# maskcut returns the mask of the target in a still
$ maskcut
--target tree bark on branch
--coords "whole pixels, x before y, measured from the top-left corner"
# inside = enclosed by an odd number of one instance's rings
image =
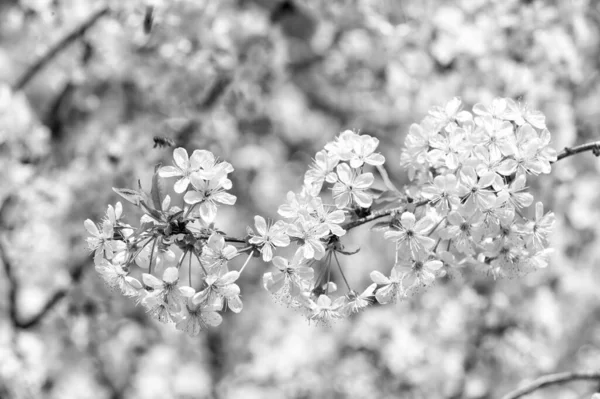
[[[532,393],[537,390],[548,386],[561,384],[574,381],[583,380],[600,381],[600,371],[586,371],[582,372],[567,372],[552,374],[541,377],[522,387],[503,396],[502,399],[517,399]]]
[[[108,14],[110,10],[108,6],[104,6],[95,12],[73,30],[66,35],[54,45],[23,73],[17,80],[13,87],[15,91],[21,90],[51,61],[61,52],[69,46],[73,42],[84,35],[101,17]]]

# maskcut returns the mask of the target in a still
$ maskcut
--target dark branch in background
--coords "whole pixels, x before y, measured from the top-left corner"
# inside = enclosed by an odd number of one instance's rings
[[[17,320],[17,324],[15,326],[21,329],[29,329],[34,327],[39,324],[52,309],[69,293],[69,289],[60,289],[54,293],[40,309],[38,312],[25,321],[21,321]],[[89,264],[90,256],[86,256],[78,261],[70,270],[71,281],[70,286],[76,284],[81,280],[85,266]]]
[[[18,318],[16,306],[17,298],[18,286],[18,282],[13,273],[13,267],[11,262],[7,255],[2,236],[0,238],[0,258],[3,264],[5,273],[9,284],[8,291],[8,295],[9,315],[12,325],[16,327],[18,324]]]
[[[50,129],[52,142],[60,141],[63,138],[64,128],[67,112],[71,105],[76,86],[72,81],[68,81],[58,95],[54,100],[48,110],[44,119],[44,124]]]
[[[541,377],[535,380],[529,384],[502,397],[502,399],[517,399],[523,396],[530,394],[539,389],[552,385],[560,384],[580,380],[587,380],[600,381],[600,371],[593,372],[566,372],[553,374]]]
[[[592,151],[592,152],[596,157],[600,156],[600,140],[595,142],[589,143],[573,147],[565,147],[563,151],[560,152],[557,156],[557,161],[576,154],[588,151]]]
[[[98,20],[109,12],[109,8],[105,6],[88,17],[88,19],[83,22],[72,31],[65,36],[53,46],[44,54],[20,76],[12,88],[16,91],[23,89],[32,79],[38,73],[53,59],[62,51],[68,47],[73,42],[85,34],[85,32],[93,26]]]
[[[230,74],[224,73],[216,78],[216,79],[206,90],[200,101],[196,105],[196,110],[200,113],[199,117],[189,119],[184,125],[174,132],[172,138],[176,146],[188,147],[194,136],[202,125],[202,113],[209,112],[217,106],[220,100],[225,94],[233,82],[233,78]]]
[[[228,74],[224,73],[216,79],[213,83],[207,90],[202,100],[198,105],[199,111],[204,111],[211,110],[217,103],[226,91],[234,79]]]
[[[38,325],[68,293],[68,289],[61,289],[55,292],[40,309],[38,312],[25,321],[19,318],[17,307],[17,297],[20,284],[14,274],[13,264],[9,258],[2,237],[0,237],[0,259],[4,266],[4,270],[9,283],[8,294],[9,317],[13,326],[20,329],[29,329]],[[85,267],[89,261],[89,255],[78,261],[70,270],[71,281],[71,285],[80,282]]]

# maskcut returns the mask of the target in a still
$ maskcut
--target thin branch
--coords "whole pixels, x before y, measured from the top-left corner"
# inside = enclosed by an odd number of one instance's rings
[[[235,243],[244,244],[248,244],[248,243],[247,239],[236,237],[235,237],[224,235],[223,238],[225,242]],[[195,235],[196,238],[201,239],[209,239],[211,235],[205,234],[201,234],[203,235]],[[241,249],[240,252],[242,251]]]
[[[347,223],[341,226],[346,230],[349,230],[355,227],[392,214],[398,212],[405,210],[411,203],[394,208],[383,210],[373,212],[369,215]],[[592,151],[595,156],[600,156],[600,141],[589,143],[573,147],[565,147],[565,149],[557,155],[557,161],[565,158],[569,156],[588,151]],[[422,200],[412,205],[417,207],[426,204],[429,200]]]
[[[46,65],[73,42],[85,34],[85,32],[93,26],[98,20],[109,12],[108,6],[104,6],[90,16],[72,31],[65,36],[53,46],[23,73],[17,80],[13,88],[16,91],[23,89]]]
[[[8,295],[9,315],[11,322],[14,327],[17,327],[19,323],[18,319],[17,310],[17,303],[18,281],[13,273],[13,268],[12,263],[7,254],[2,237],[0,237],[0,258],[3,264],[4,269],[7,280],[9,285],[8,290]]]
[[[573,147],[565,147],[563,151],[560,152],[557,156],[557,161],[576,154],[588,151],[592,151],[596,157],[600,156],[600,141],[588,143]]]
[[[539,389],[552,385],[560,384],[580,380],[587,380],[600,381],[600,371],[591,371],[589,372],[566,372],[547,375],[537,379],[527,385],[508,394],[502,397],[502,399],[517,399],[529,394]]]
[[[67,295],[68,291],[65,289],[61,289],[54,293],[50,298],[41,308],[38,312],[27,320],[24,321],[18,320],[15,326],[21,329],[29,329],[34,327],[39,324],[52,309]]]
[[[247,240],[240,238],[225,236],[224,239],[227,242],[234,243],[247,244]]]
[[[24,330],[32,328],[38,325],[53,309],[56,305],[60,303],[62,299],[66,297],[69,291],[68,289],[61,289],[55,292],[36,313],[26,320],[21,320],[18,314],[17,305],[17,298],[19,287],[19,283],[13,272],[13,265],[7,254],[5,244],[0,236],[0,258],[4,266],[4,270],[9,283],[8,301],[9,303],[9,316],[13,327]],[[89,256],[85,256],[82,260],[81,258],[76,265],[70,269],[71,285],[78,283],[81,279],[84,270],[89,261]]]
[[[377,211],[371,213],[367,216],[354,220],[342,225],[341,227],[346,230],[349,230],[356,227],[361,225],[383,217],[406,210],[408,206],[414,206],[416,207],[424,205],[430,201],[428,200],[424,200],[414,203],[405,204],[398,207]]]
[[[367,216],[349,222],[341,226],[345,230],[349,230],[356,227],[361,225],[372,221],[392,214],[403,210],[407,207],[405,205],[393,208],[377,211],[371,213]]]
[[[210,87],[204,97],[199,104],[199,109],[204,111],[212,109],[227,90],[234,79],[229,75],[225,74],[217,78]]]

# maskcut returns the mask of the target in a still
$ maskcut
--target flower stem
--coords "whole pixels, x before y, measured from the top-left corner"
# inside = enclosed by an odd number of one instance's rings
[[[194,251],[193,250],[195,257],[196,257],[198,261],[200,266],[202,269],[206,277],[207,276],[208,276],[207,270],[205,268],[198,254]]]
[[[332,252],[330,251],[329,250],[324,261],[325,266],[323,268],[319,273],[318,277],[315,280],[315,287],[319,287],[321,284],[321,280],[325,274],[325,272],[327,269],[329,265],[331,260],[331,256]]]
[[[433,249],[432,250],[433,253],[436,253],[436,251],[439,245],[442,240],[441,236],[437,241]]]
[[[443,222],[446,220],[446,216],[444,216],[434,227],[431,231],[431,232],[428,233],[428,237],[430,237],[441,224]]]
[[[139,249],[138,249],[136,253],[131,256],[130,257],[127,263],[128,264],[134,261],[135,259],[143,250],[152,240],[152,237],[149,237],[148,241],[145,242],[143,246]],[[141,240],[137,242],[139,243]]]
[[[188,258],[188,272],[189,282],[189,286],[192,287],[192,258],[191,253]]]
[[[154,239],[151,251],[149,265],[149,274],[152,274],[152,266],[154,258],[154,252],[158,238],[154,238]]]
[[[241,274],[245,268],[248,264],[254,253],[254,251],[255,250],[251,251],[242,267],[241,268],[239,272]]]
[[[337,256],[336,252],[334,250],[333,254],[343,279],[349,291],[352,291],[351,287],[350,287],[345,275],[342,269],[341,265]]]
[[[327,265],[327,280],[325,292],[325,295],[328,295],[329,287],[331,272],[331,263],[330,261]],[[335,255],[335,252],[334,253]]]
[[[179,260],[177,266],[178,269],[180,269],[187,253],[188,253],[187,249],[182,255]]]

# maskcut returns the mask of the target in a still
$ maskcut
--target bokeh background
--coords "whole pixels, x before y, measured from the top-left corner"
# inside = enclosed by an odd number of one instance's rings
[[[552,174],[530,179],[533,194],[558,216],[552,246],[556,249],[548,268],[515,280],[494,280],[491,276],[468,272],[441,279],[432,288],[395,306],[376,307],[328,327],[309,325],[303,317],[275,303],[261,285],[261,276],[270,266],[253,259],[241,281],[245,310],[237,316],[227,312],[222,326],[193,338],[148,318],[142,308],[106,288],[95,273],[85,242],[84,219],[100,219],[109,204],[118,200],[110,187],[135,187],[138,177],[147,188],[155,163],[170,162],[171,149],[153,148],[153,136],[166,136],[190,151],[201,147],[232,163],[236,207],[219,211],[218,225],[232,235],[243,235],[254,214],[275,218],[288,190],[298,190],[312,155],[348,127],[379,138],[391,177],[398,186],[408,183],[398,156],[409,125],[422,119],[429,109],[459,95],[467,108],[498,96],[518,98],[545,112],[556,149],[600,139],[600,3],[594,0],[553,1],[413,0],[182,0],[176,1],[4,0],[0,1],[0,323],[0,398],[497,398],[537,375],[566,370],[599,370],[600,364],[600,161],[589,152],[554,164]],[[363,226],[344,239],[348,248],[361,248],[359,254],[342,259],[352,286],[367,287],[369,270],[389,267],[393,261],[393,246]],[[25,74],[49,49],[95,13],[108,7],[74,40],[29,78]],[[538,392],[533,398],[589,398],[599,387],[597,383],[578,382]],[[140,214],[126,204],[125,215],[133,223]]]

